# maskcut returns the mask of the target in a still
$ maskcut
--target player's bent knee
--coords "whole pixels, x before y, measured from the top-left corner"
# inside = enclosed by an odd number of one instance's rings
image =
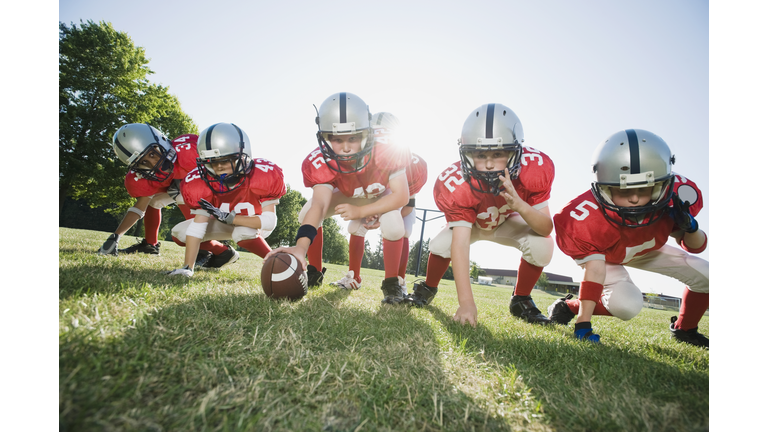
[[[150,207],[157,209],[161,209],[165,207],[174,203],[175,201],[169,194],[165,193],[160,193],[155,195],[154,195],[149,204]]]
[[[619,282],[611,286],[610,291],[603,298],[604,304],[607,310],[615,317],[626,321],[632,319],[642,310],[643,304],[643,298],[642,293],[638,287],[631,283],[627,282]]]
[[[402,217],[398,211],[391,211],[384,214],[380,217],[382,238],[391,241],[396,241],[404,237],[405,231]]]
[[[529,245],[528,249],[524,254],[524,259],[531,264],[540,267],[545,267],[551,262],[554,251],[554,240],[550,237],[531,236],[533,237],[529,237]]]
[[[238,226],[233,229],[232,234],[232,238],[235,243],[238,243],[244,240],[249,240],[254,239],[259,236],[259,232],[260,230],[248,227]]]
[[[440,257],[450,259],[451,255],[452,231],[449,229],[445,229],[442,231],[430,241],[429,248],[429,252]]]
[[[692,255],[689,255],[685,257],[686,264],[693,270],[690,280],[685,281],[691,291],[701,293],[709,293],[709,262],[705,260]]]
[[[181,243],[186,243],[186,232],[189,225],[192,220],[193,219],[189,219],[189,220],[179,223],[172,228],[172,237],[175,237],[174,242],[177,238]]]

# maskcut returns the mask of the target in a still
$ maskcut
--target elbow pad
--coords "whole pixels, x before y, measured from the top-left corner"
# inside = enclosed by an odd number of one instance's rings
[[[273,212],[264,212],[260,215],[256,215],[258,216],[261,222],[261,230],[268,231],[272,231],[275,229],[277,220],[276,214]]]

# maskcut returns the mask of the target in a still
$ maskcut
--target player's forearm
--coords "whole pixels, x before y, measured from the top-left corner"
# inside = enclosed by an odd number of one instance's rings
[[[453,231],[453,237],[451,247],[451,257],[453,273],[457,292],[457,298],[460,306],[474,305],[474,301],[473,294],[470,282],[470,274],[469,251],[470,246],[468,233],[463,231],[470,231],[470,228],[456,227]]]
[[[261,229],[262,226],[260,217],[252,216],[236,215],[233,221],[233,225],[247,227],[255,229]]]
[[[700,229],[693,233],[685,233],[682,238],[682,241],[685,245],[686,249],[691,250],[696,250],[700,249],[704,246],[707,239],[706,234],[703,230]]]
[[[553,222],[548,213],[546,214],[529,205],[526,202],[525,206],[518,211],[520,215],[531,228],[534,232],[544,237],[550,235],[553,229]]]
[[[409,198],[407,194],[401,193],[392,193],[392,194],[385,196],[374,202],[359,207],[361,214],[360,218],[376,215],[380,215],[396,209],[399,209],[405,206],[408,202]]]

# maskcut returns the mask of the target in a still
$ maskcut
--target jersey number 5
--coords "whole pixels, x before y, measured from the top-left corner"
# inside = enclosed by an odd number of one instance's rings
[[[578,210],[582,213],[578,213],[575,211],[571,211],[570,214],[571,217],[579,221],[586,219],[590,212],[586,207],[589,206],[596,210],[600,207],[590,201],[585,201],[576,206],[576,210]]]

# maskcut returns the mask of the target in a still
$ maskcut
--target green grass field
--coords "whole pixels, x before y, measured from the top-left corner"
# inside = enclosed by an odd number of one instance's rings
[[[349,293],[326,285],[312,290],[300,302],[271,301],[262,292],[259,279],[262,259],[245,252],[237,263],[220,270],[197,271],[192,279],[173,278],[160,273],[181,266],[184,250],[171,242],[162,242],[161,256],[131,255],[105,257],[94,254],[108,233],[60,228],[59,249],[59,429],[70,431],[194,431],[440,431],[684,431],[709,430],[709,351],[673,342],[667,329],[673,312],[645,309],[630,322],[600,316],[592,320],[604,343],[599,347],[572,339],[572,326],[535,327],[509,316],[509,288],[473,286],[479,313],[477,329],[451,321],[457,306],[453,281],[444,281],[432,305],[422,310],[380,305],[382,271],[363,269],[363,287]],[[558,297],[536,290],[532,296],[542,311]],[[326,282],[338,280],[347,271],[344,266],[327,265]],[[703,317],[699,331],[708,335],[709,317]],[[133,238],[123,238],[121,248],[132,244]]]

